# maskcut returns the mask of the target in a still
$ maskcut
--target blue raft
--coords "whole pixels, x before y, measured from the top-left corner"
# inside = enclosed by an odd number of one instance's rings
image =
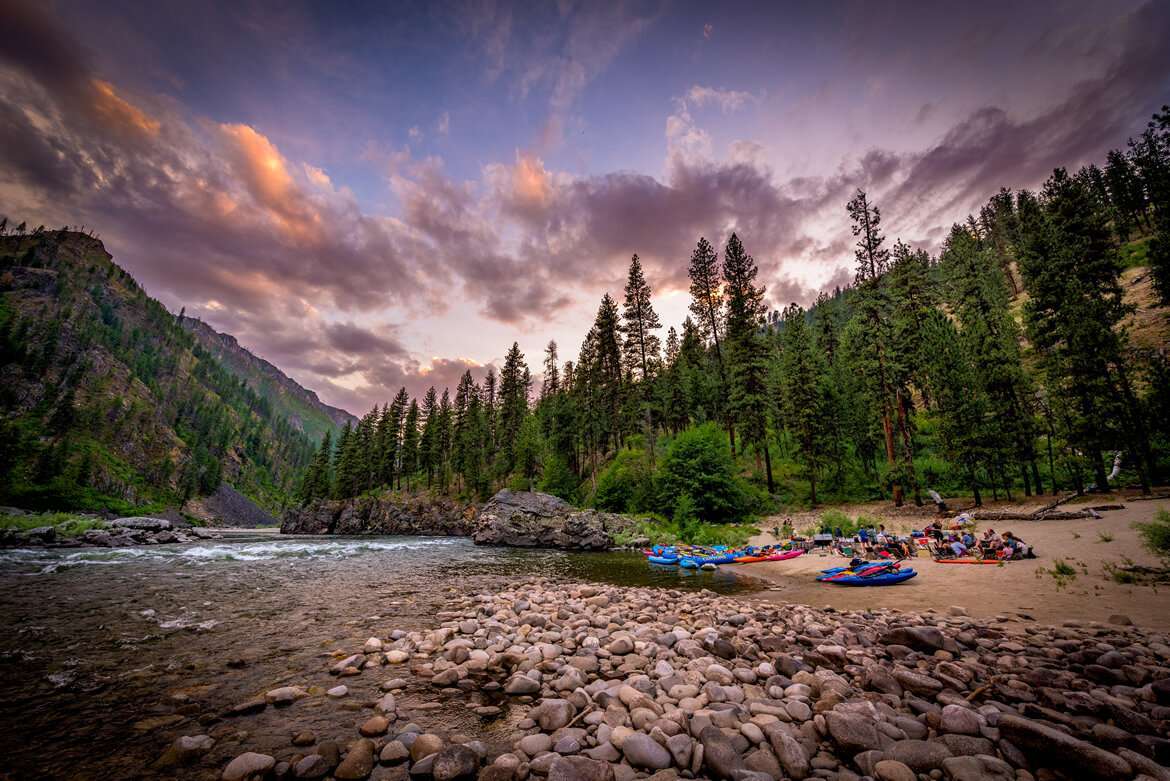
[[[846,575],[830,579],[831,573],[818,577],[818,581],[847,586],[885,586],[898,584],[915,577],[918,573],[912,569],[892,569],[872,574],[866,574],[867,570],[872,570],[876,567],[861,568],[857,574]]]

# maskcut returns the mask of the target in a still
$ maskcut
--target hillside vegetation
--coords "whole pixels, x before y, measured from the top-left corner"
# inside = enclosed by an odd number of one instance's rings
[[[39,230],[0,237],[0,476],[0,503],[38,509],[130,510],[179,504],[188,498],[212,493],[225,481],[268,510],[277,511],[285,505],[313,451],[313,443],[274,409],[274,405],[218,360],[114,262],[99,241],[77,232]]]

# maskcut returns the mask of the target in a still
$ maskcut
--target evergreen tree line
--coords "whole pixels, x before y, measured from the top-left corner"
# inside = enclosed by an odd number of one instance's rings
[[[937,257],[884,235],[881,210],[860,189],[846,206],[856,244],[854,285],[821,296],[808,311],[795,304],[768,314],[756,262],[734,232],[719,251],[702,237],[689,258],[691,306],[680,331],[662,328],[640,260],[632,256],[622,303],[605,293],[576,360],[561,361],[555,341],[545,348],[542,387],[534,394],[526,360],[514,343],[498,376],[490,370],[480,385],[466,372],[454,396],[430,388],[420,405],[402,389],[394,400],[323,443],[304,484],[301,500],[350,496],[381,488],[430,488],[479,498],[504,485],[542,490],[616,510],[675,512],[679,469],[710,473],[732,463],[730,494],[750,495],[753,485],[782,500],[815,504],[824,499],[887,498],[920,503],[927,489],[1008,496],[1111,486],[1110,469],[1118,458],[1122,477],[1147,489],[1164,474],[1170,406],[1166,349],[1139,349],[1131,345],[1121,279],[1124,263],[1149,266],[1156,295],[1170,304],[1170,110],[1164,109],[1125,151],[1110,151],[1103,170],[1091,165],[1072,174],[1058,168],[1039,192],[1001,190],[964,223],[953,226]],[[724,452],[679,466],[696,441]],[[709,497],[686,495],[685,504],[710,509]]]

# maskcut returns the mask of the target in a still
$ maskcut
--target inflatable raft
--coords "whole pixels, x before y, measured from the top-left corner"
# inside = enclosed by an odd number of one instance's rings
[[[870,575],[863,574],[859,575],[848,575],[825,581],[833,584],[849,586],[883,586],[894,585],[916,577],[917,572],[912,569],[898,569]]]

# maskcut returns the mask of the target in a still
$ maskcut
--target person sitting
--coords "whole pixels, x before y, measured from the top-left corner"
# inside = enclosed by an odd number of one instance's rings
[[[1004,533],[1003,538],[1003,547],[1011,551],[1011,558],[1016,559],[1035,558],[1035,554],[1032,551],[1032,547],[1009,531]]]
[[[967,555],[969,551],[968,547],[959,540],[953,536],[950,538],[949,547],[953,554],[954,558],[961,558]]]
[[[997,556],[998,552],[1003,547],[1003,540],[994,530],[989,528],[984,533],[979,543],[979,549],[984,558],[992,558]]]

